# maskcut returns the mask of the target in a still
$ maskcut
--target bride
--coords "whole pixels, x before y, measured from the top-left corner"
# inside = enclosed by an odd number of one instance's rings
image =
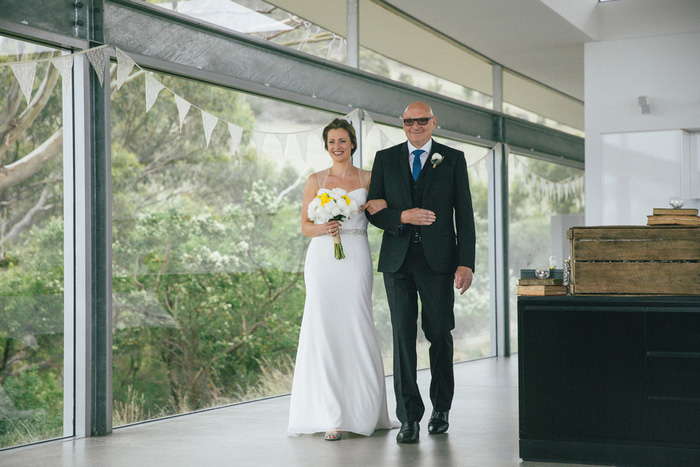
[[[342,222],[331,221],[317,225],[307,217],[308,206],[321,189],[341,188],[364,209],[373,214],[387,206],[383,200],[366,201],[371,173],[352,166],[351,157],[357,147],[357,140],[353,126],[345,119],[334,119],[323,131],[324,144],[333,162],[331,168],[308,176],[304,190],[301,226],[302,234],[312,238],[306,256],[304,276],[306,285],[306,299],[299,340],[291,399],[288,432],[293,433],[308,433],[325,432],[325,440],[340,440],[343,430],[369,436],[375,430],[395,427],[388,417],[383,365],[375,330],[371,303],[373,271],[367,235],[367,218],[361,211]],[[341,235],[345,259],[335,259],[333,236]]]

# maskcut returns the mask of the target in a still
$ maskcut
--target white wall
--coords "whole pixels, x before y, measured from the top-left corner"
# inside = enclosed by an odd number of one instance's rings
[[[601,195],[603,202],[601,225],[644,225],[647,221],[647,216],[652,214],[653,208],[669,208],[669,198],[680,197],[686,200],[685,208],[694,203],[690,198],[689,184],[685,182],[684,176],[688,171],[684,163],[689,153],[689,134],[682,130],[660,130],[637,132],[607,133],[602,135],[602,184]]]
[[[616,140],[611,135],[627,133],[656,132],[660,130],[700,131],[700,32],[602,41],[587,43],[585,47],[585,160],[586,225],[617,224],[615,217],[604,213],[616,212],[609,205],[620,202],[611,195],[604,195],[605,167],[616,167],[615,161],[604,161],[604,157],[616,157],[614,151],[604,155],[602,140]],[[662,172],[654,158],[648,158],[647,162],[640,160],[629,176],[635,177],[635,186],[657,185],[664,180],[668,185],[659,189],[673,191],[675,181],[659,176]],[[697,145],[679,145],[697,168]],[[637,98],[646,95],[652,108],[650,114],[642,114]],[[678,162],[677,171],[681,171],[683,162]],[[665,166],[664,171],[677,170]],[[649,205],[649,215],[653,207],[665,207]],[[690,199],[687,205],[696,205]],[[681,160],[673,157],[664,160]],[[668,135],[662,131],[658,135]],[[636,196],[631,191],[628,196]],[[689,156],[691,150],[696,152]]]

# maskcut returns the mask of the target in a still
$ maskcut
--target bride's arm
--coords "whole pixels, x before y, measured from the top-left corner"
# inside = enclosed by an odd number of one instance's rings
[[[382,199],[373,199],[368,201],[361,207],[362,211],[366,210],[372,215],[388,207],[386,200]],[[371,173],[370,173],[367,184],[368,188],[371,182]]]
[[[336,235],[340,226],[340,222],[332,221],[322,224],[314,224],[308,217],[308,207],[309,205],[316,195],[319,189],[317,177],[313,173],[307,180],[304,188],[303,203],[301,213],[301,230],[303,235],[307,237],[316,237],[327,234]]]

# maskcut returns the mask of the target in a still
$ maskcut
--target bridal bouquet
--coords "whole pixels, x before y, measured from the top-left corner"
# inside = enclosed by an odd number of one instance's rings
[[[333,190],[320,189],[317,195],[310,203],[308,207],[308,216],[310,220],[317,224],[325,223],[331,220],[340,221],[347,219],[359,212],[359,207],[356,201],[350,197],[345,190],[338,188],[331,189]],[[333,237],[335,257],[337,259],[343,259],[345,256],[340,237],[340,233]]]

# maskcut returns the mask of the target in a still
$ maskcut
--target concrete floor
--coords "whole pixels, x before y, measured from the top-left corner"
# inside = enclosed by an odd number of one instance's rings
[[[566,464],[523,462],[518,458],[518,417],[517,356],[506,358],[489,358],[455,365],[456,391],[448,434],[431,436],[427,432],[427,417],[422,421],[420,443],[413,445],[402,445],[395,442],[397,430],[381,430],[369,437],[345,433],[339,442],[326,442],[321,435],[288,436],[286,432],[289,400],[287,396],[248,403],[116,429],[111,435],[75,440],[55,441],[0,452],[0,467],[50,467],[203,466],[207,467],[230,466],[240,467],[255,466],[377,466],[388,467],[397,466],[552,467]],[[427,401],[429,373],[421,370],[419,377],[422,393]],[[394,406],[392,380],[387,378],[390,411]]]

